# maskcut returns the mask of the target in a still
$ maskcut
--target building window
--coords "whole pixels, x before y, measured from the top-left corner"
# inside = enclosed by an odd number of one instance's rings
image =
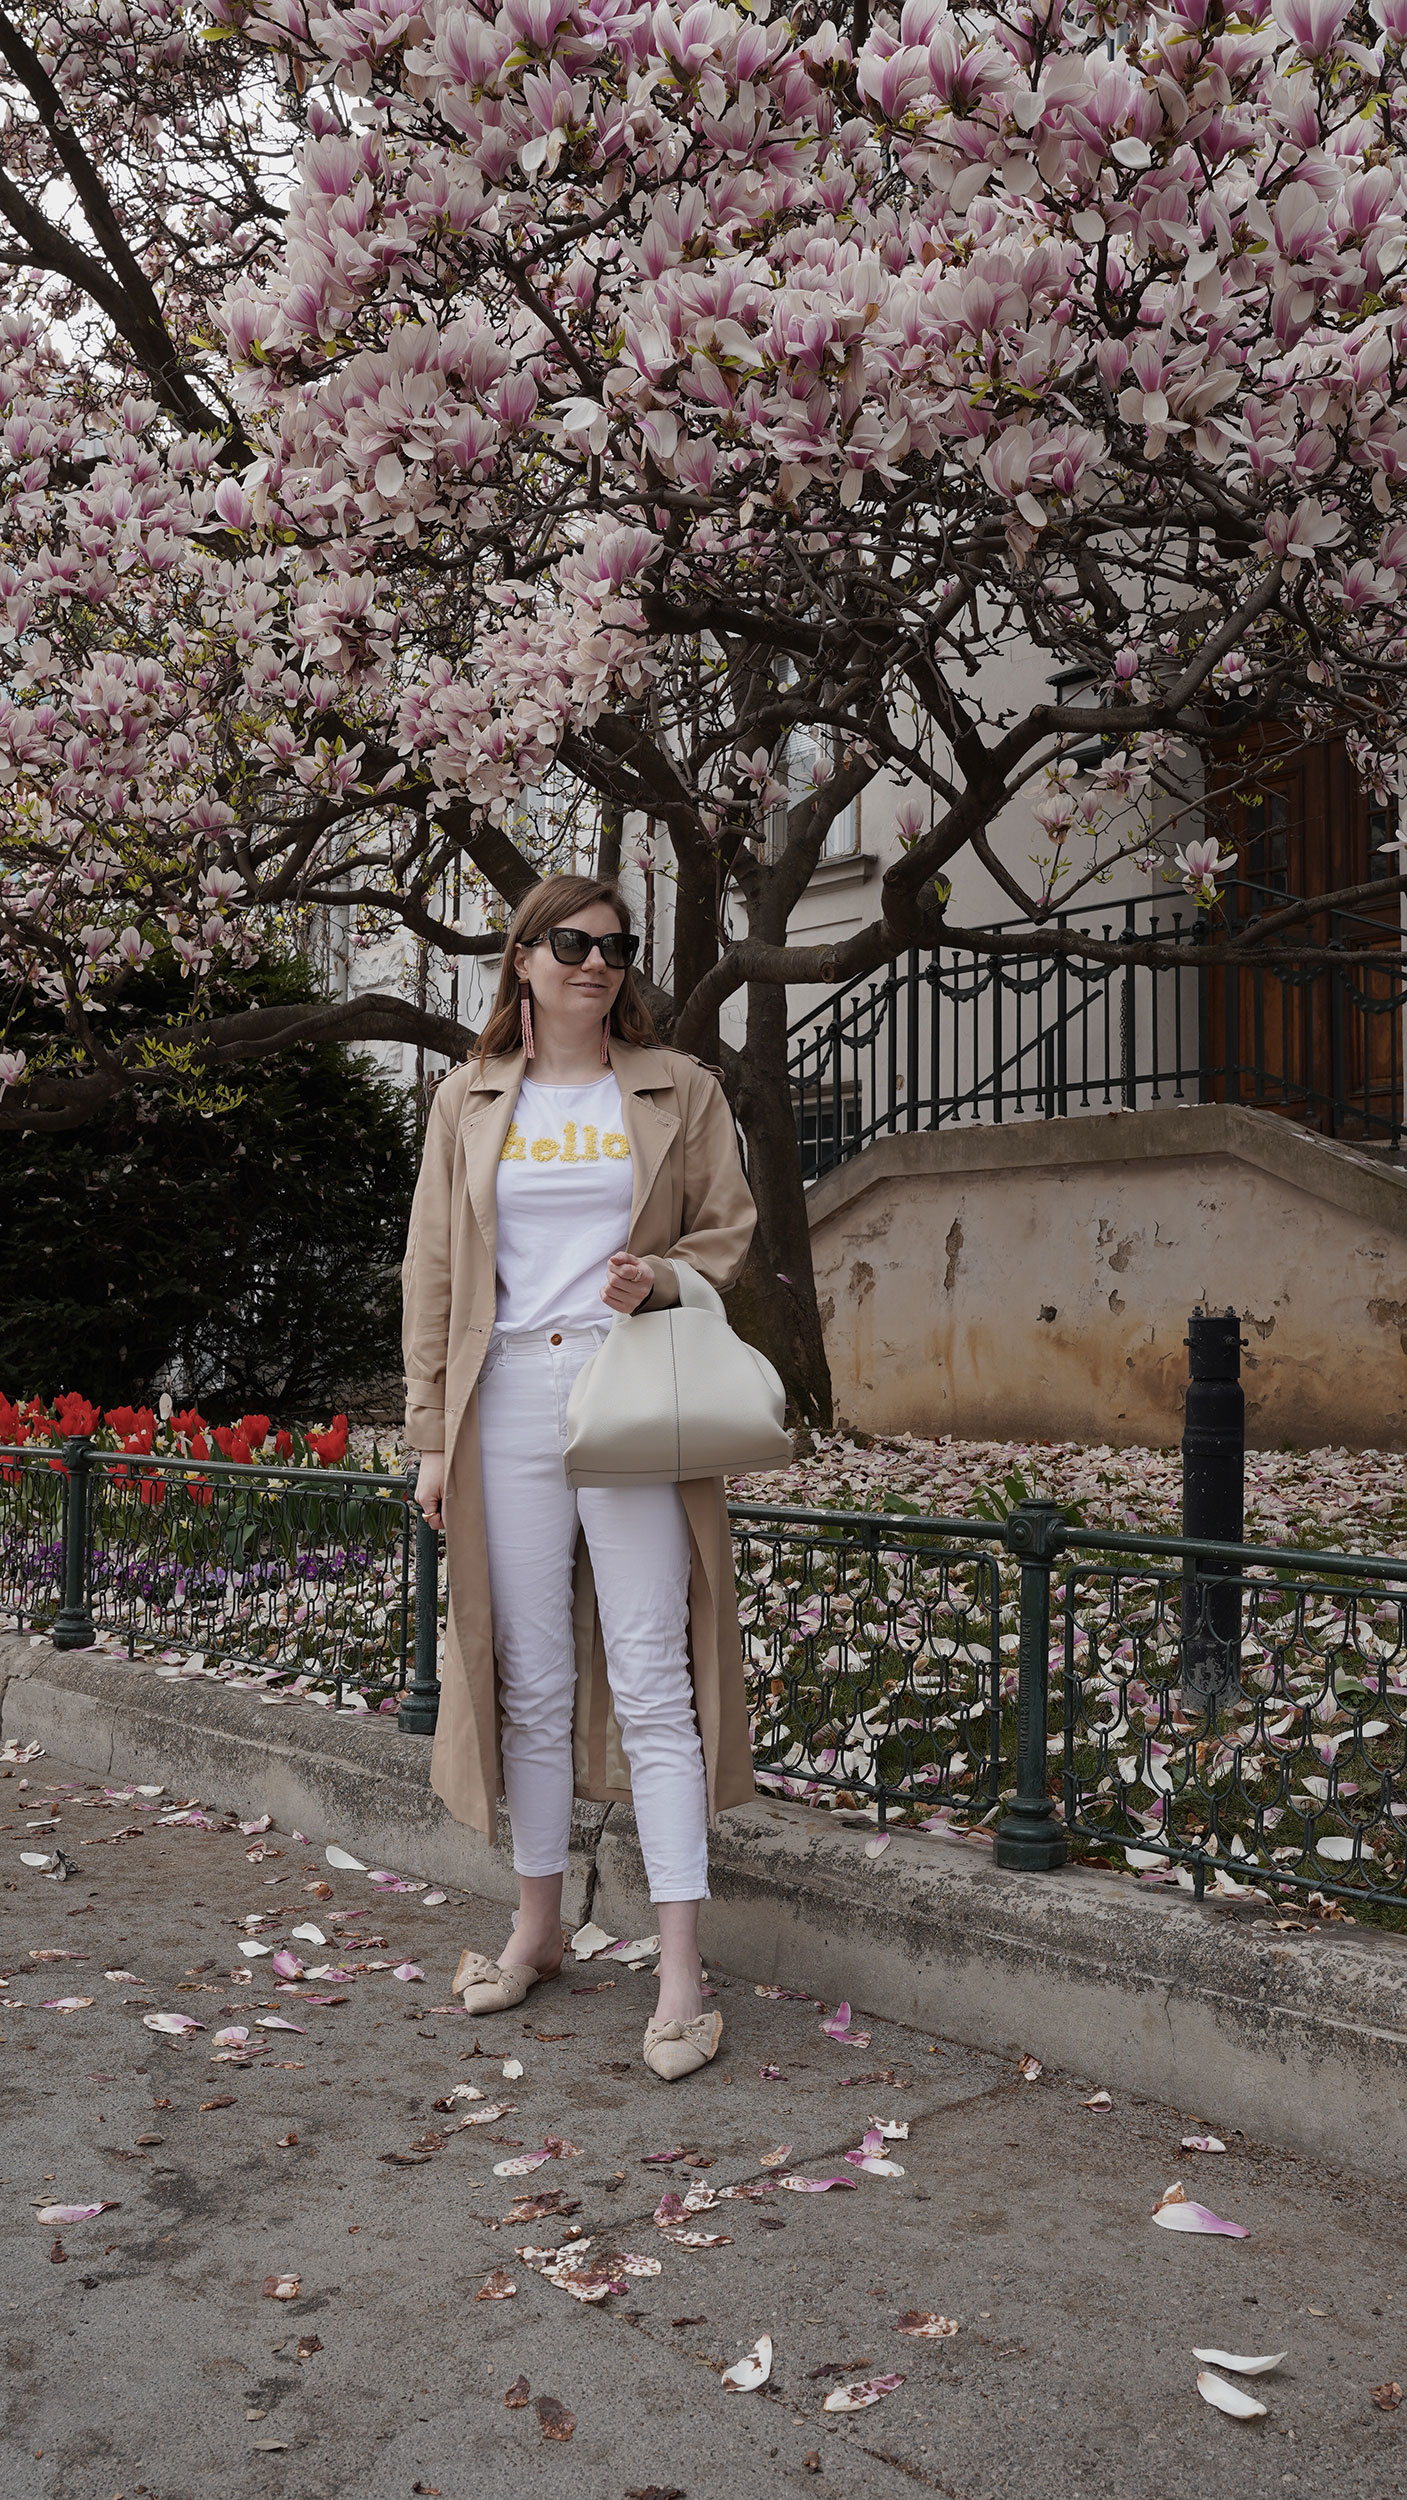
[[[774,760],[774,776],[786,787],[786,801],[777,803],[769,813],[767,832],[768,857],[774,860],[784,852],[789,810],[814,792],[817,758],[832,759],[835,740],[830,728],[799,725],[788,733]],[[820,856],[823,860],[855,857],[859,849],[859,797],[851,800],[829,825]]]
[[[857,1151],[860,1120],[859,1086],[852,1079],[841,1087],[838,1125],[835,1095],[830,1081],[821,1079],[816,1085],[792,1086],[793,1112],[798,1132],[804,1180],[811,1181]]]

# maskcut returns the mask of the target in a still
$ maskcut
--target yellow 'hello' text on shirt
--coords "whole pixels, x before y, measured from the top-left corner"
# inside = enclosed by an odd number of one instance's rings
[[[511,1125],[501,1151],[500,1160],[529,1160],[543,1165],[559,1159],[566,1164],[595,1163],[601,1159],[630,1160],[629,1139],[621,1132],[605,1132],[599,1139],[595,1126],[583,1124],[579,1150],[577,1123],[568,1119],[561,1139],[541,1135],[529,1144],[516,1124]]]

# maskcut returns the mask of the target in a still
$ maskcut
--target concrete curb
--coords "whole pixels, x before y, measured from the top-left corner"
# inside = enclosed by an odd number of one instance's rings
[[[1241,1913],[1081,1869],[1042,1876],[1001,1874],[980,1845],[896,1832],[881,1858],[864,1856],[864,1833],[815,1810],[768,1799],[726,1815],[710,1841],[710,1898],[700,1918],[705,1951],[742,1976],[798,1988],[982,2048],[1028,2052],[1118,2090],[1143,2092],[1245,2133],[1396,2180],[1407,2157],[1407,1939],[1368,1931],[1285,1935]],[[516,1899],[509,1853],[452,1822],[427,1786],[428,1745],[383,1723],[335,1718],[311,1706],[274,1711],[219,1684],[157,1682],[149,1667],[0,1636],[0,1737],[40,1742],[58,1759],[109,1777],[161,1779],[185,1793],[350,1846],[359,1856],[503,1902]],[[653,1919],[630,1811],[578,1805],[563,1910],[573,1925],[588,1912],[619,1933],[646,1933]]]
[[[403,1734],[388,1720],[337,1715],[314,1704],[273,1708],[218,1683],[160,1681],[148,1665],[91,1652],[56,1653],[48,1642],[0,1635],[0,1740],[39,1741],[56,1759],[117,1780],[154,1780],[252,1818],[268,1811],[281,1830],[299,1829],[321,1844],[334,1839],[369,1861],[516,1906],[517,1892],[505,1827],[496,1846],[451,1818],[428,1784],[429,1740]],[[571,1852],[564,1894],[564,1916],[576,1925],[589,1911],[596,1842],[608,1809],[579,1802],[574,1809]]]

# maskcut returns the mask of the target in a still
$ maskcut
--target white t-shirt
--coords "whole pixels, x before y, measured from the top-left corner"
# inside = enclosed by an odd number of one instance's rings
[[[511,1333],[555,1327],[609,1326],[613,1314],[600,1298],[609,1256],[626,1248],[632,1196],[632,1166],[617,1080],[611,1074],[588,1086],[550,1086],[525,1078],[499,1161],[497,1180],[496,1330]]]

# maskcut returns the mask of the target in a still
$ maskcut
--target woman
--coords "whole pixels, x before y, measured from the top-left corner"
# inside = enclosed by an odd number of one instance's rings
[[[721,1290],[737,1275],[756,1222],[730,1113],[715,1077],[686,1054],[660,1048],[629,969],[636,947],[626,906],[611,882],[557,875],[534,887],[512,917],[496,999],[475,1059],[443,1080],[433,1100],[403,1266],[407,1439],[422,1453],[415,1498],[447,1540],[450,1610],[430,1781],[456,1818],[492,1835],[500,1792],[508,1809],[520,1899],[512,1934],[496,1961],[466,1948],[453,1984],[470,2012],[508,2009],[562,1964],[561,1893],[573,1797],[632,1800],[660,1936],[659,2003],[644,2036],[645,2063],[671,2081],[710,2061],[721,2039],[722,2016],[703,2007],[697,1928],[710,1818],[754,1795],[729,1527],[722,1481],[571,1490],[562,1467],[568,1391],[616,1315],[677,1303],[676,1263],[688,1263]]]

